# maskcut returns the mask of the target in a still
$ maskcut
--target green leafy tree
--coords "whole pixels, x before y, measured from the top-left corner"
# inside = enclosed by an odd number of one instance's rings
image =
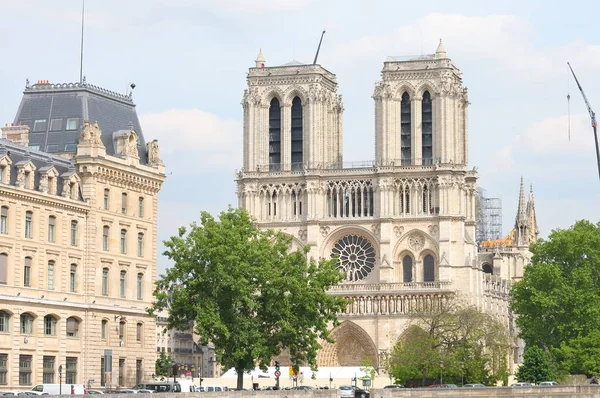
[[[176,263],[158,279],[152,312],[169,307],[168,328],[185,328],[191,320],[204,344],[210,342],[214,345],[218,360],[226,368],[234,367],[238,374],[237,387],[243,388],[243,373],[254,369],[258,365],[265,370],[272,358],[287,349],[294,364],[306,363],[316,368],[316,355],[319,348],[319,339],[331,341],[328,336],[329,326],[337,324],[336,314],[344,310],[346,302],[343,298],[327,294],[328,289],[342,280],[343,276],[336,266],[336,259],[323,259],[318,262],[308,256],[308,248],[290,252],[291,238],[283,233],[259,229],[245,211],[231,208],[216,219],[206,212],[202,212],[199,224],[193,223],[188,230],[180,228],[178,235],[165,242],[166,248],[165,255]]]
[[[168,357],[164,352],[160,352],[160,353],[155,363],[155,370],[156,376],[160,376],[167,377],[172,376],[172,359],[169,355]]]
[[[466,305],[457,299],[452,299],[432,311],[420,311],[413,314],[410,325],[400,338],[391,353],[388,365],[391,373],[397,382],[405,384],[410,380],[421,379],[421,383],[425,384],[431,379],[460,384],[461,381],[490,383],[505,378],[507,371],[506,357],[509,347],[509,341],[504,327],[495,319],[471,306]]]
[[[570,229],[554,229],[547,240],[541,240],[531,245],[532,257],[531,265],[526,268],[522,279],[511,288],[511,310],[519,315],[516,320],[521,336],[528,346],[542,347],[555,357],[561,367],[571,373],[584,373],[591,374],[600,372],[600,362],[597,358],[600,351],[600,275],[600,223],[596,224],[584,220],[576,222]]]
[[[523,363],[517,371],[516,376],[519,381],[538,383],[542,381],[548,381],[560,379],[558,368],[552,355],[548,351],[536,346],[531,346],[526,348],[523,359]]]

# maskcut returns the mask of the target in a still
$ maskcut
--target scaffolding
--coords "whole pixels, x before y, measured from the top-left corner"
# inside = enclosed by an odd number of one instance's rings
[[[486,197],[485,189],[479,188],[478,189],[476,236],[476,240],[478,244],[484,241],[502,239],[502,202],[500,198],[494,198]]]

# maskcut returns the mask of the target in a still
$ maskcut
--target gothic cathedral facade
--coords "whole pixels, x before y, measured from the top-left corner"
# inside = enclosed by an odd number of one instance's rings
[[[419,308],[430,308],[456,291],[477,307],[496,313],[509,329],[512,322],[506,294],[511,282],[520,278],[529,258],[527,224],[506,238],[483,246],[475,242],[477,204],[477,171],[468,168],[467,94],[460,71],[448,57],[441,41],[435,54],[404,58],[390,57],[384,63],[381,81],[376,83],[373,97],[375,104],[375,160],[367,164],[345,164],[342,157],[342,114],[344,110],[335,75],[319,65],[294,62],[269,68],[261,52],[247,75],[248,87],[243,96],[243,166],[236,179],[239,205],[255,217],[259,226],[281,230],[293,237],[293,246],[310,246],[310,255],[316,258],[338,256],[338,264],[346,279],[330,292],[349,298],[350,303],[340,318],[341,324],[332,333],[336,344],[325,344],[318,357],[319,366],[357,366],[366,358],[381,367],[381,356],[392,348],[409,321],[410,313]],[[516,242],[514,233],[527,236]]]

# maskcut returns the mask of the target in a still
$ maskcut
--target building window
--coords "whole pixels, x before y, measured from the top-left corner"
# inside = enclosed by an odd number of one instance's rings
[[[106,384],[106,377],[105,364],[105,360],[104,356],[102,356],[100,362],[100,386],[105,386]]]
[[[8,361],[8,354],[0,354],[0,385],[7,385],[7,377],[8,365],[7,367]]]
[[[125,321],[120,321],[119,326],[119,339],[121,343],[124,343],[125,333],[125,329],[126,325]]]
[[[65,383],[68,384],[77,384],[77,368],[78,358],[76,357],[67,357],[66,360],[66,374]]]
[[[299,97],[295,97],[292,102],[291,113],[291,164],[292,170],[301,168],[303,160],[303,108],[301,99]]]
[[[0,311],[0,332],[9,332],[9,321],[10,317],[8,313],[4,311]]]
[[[138,233],[137,249],[138,255],[139,257],[143,257],[144,251],[144,234],[140,232],[141,233]]]
[[[26,213],[25,222],[25,238],[32,238],[32,222],[33,214],[31,211],[27,211]]]
[[[45,132],[47,127],[47,123],[46,119],[38,119],[40,120],[35,120],[34,123],[33,131],[34,133],[39,132]]]
[[[108,277],[109,269],[107,268],[103,268],[102,273],[102,295],[104,296],[108,296]]]
[[[122,229],[120,235],[120,250],[121,254],[126,254],[127,250],[126,251],[127,245],[127,231],[124,229]]]
[[[54,216],[49,216],[48,231],[48,241],[51,242],[55,242],[55,231],[56,217]]]
[[[19,385],[31,385],[32,359],[32,355],[19,355]]]
[[[121,271],[120,274],[120,296],[121,298],[125,298],[126,276],[126,271]]]
[[[56,334],[56,327],[57,321],[55,317],[51,315],[46,315],[44,318],[44,335],[49,336],[55,336]]]
[[[109,210],[110,200],[110,190],[108,189],[104,189],[103,204],[104,211],[105,210]]]
[[[77,290],[77,265],[75,264],[71,264],[70,268],[69,283],[69,291],[72,292],[76,292]]]
[[[432,164],[432,102],[430,93],[427,91],[425,91],[422,98],[422,164],[427,165]]]
[[[143,324],[141,323],[137,323],[136,328],[136,340],[137,342],[141,342],[142,341],[143,331]]]
[[[7,283],[7,279],[8,259],[8,255],[5,253],[0,253],[0,284],[5,284]]]
[[[127,193],[122,193],[122,202],[121,206],[122,214],[126,214],[127,208]]]
[[[53,356],[44,356],[43,359],[43,383],[49,384],[53,384],[54,383],[55,365],[55,357]]]
[[[79,322],[76,318],[72,317],[69,317],[66,322],[66,333],[67,337],[78,337],[79,327]]]
[[[124,382],[125,368],[125,359],[123,358],[119,358],[119,366],[118,381],[118,385],[121,387],[125,386]]]
[[[401,130],[401,163],[404,165],[411,165],[411,100],[409,94],[405,92],[402,96],[400,108],[401,112],[400,118]]]
[[[432,255],[426,255],[423,260],[423,278],[424,282],[431,282],[435,281],[435,272],[434,259]]]
[[[137,359],[136,362],[136,384],[138,384],[142,383],[143,379],[143,368],[142,363],[143,363],[141,359]]]
[[[138,300],[142,300],[143,298],[143,275],[142,273],[138,273],[137,276],[137,298]]]
[[[104,251],[108,251],[109,249],[109,226],[103,226],[102,246]]]
[[[31,274],[32,258],[28,257],[25,257],[24,261],[23,278],[23,286],[26,287],[31,287]]]
[[[411,257],[407,255],[403,259],[402,264],[403,262],[403,282],[406,283],[410,283],[413,281],[412,274],[412,264],[413,262]]]
[[[8,207],[4,206],[3,205],[0,209],[0,233],[3,234],[8,234]]]
[[[21,314],[20,319],[20,328],[21,334],[32,334],[33,330],[33,318],[30,314],[26,313],[25,314]]]
[[[143,197],[139,197],[138,202],[138,215],[140,218],[144,216],[144,199]]]
[[[488,263],[484,263],[482,267],[484,273],[490,274],[493,275],[493,267]]]
[[[108,321],[106,320],[102,320],[101,325],[101,339],[104,340],[105,340],[107,335],[107,331]]]
[[[272,171],[280,171],[281,155],[281,112],[280,103],[277,98],[273,98],[270,103],[269,114],[269,169]]]
[[[71,231],[70,238],[71,246],[75,247],[77,246],[77,242],[78,222],[74,220],[72,220],[71,223]]]
[[[62,119],[51,119],[50,127],[50,131],[61,131],[62,129]]]
[[[48,262],[48,273],[47,277],[48,285],[48,290],[53,290],[54,288],[54,268],[55,262],[51,260],[51,261]]]
[[[77,130],[78,128],[78,118],[68,118],[67,121],[66,126],[66,130]]]

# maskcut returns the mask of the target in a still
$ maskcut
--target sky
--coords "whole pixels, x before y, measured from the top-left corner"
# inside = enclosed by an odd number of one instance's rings
[[[454,0],[424,2],[337,0],[86,0],[83,71],[88,83],[124,93],[132,81],[136,84],[133,96],[146,140],[158,139],[168,176],[159,197],[159,254],[165,249],[161,242],[177,233],[177,228],[197,220],[202,210],[215,214],[237,204],[234,174],[242,165],[242,99],[246,74],[261,48],[268,65],[278,65],[293,60],[309,63],[313,60],[322,29],[326,30],[318,62],[336,75],[344,104],[344,161],[370,160],[374,158],[374,105],[371,95],[387,56],[431,54],[442,38],[449,58],[461,69],[465,86],[469,88],[469,166],[479,169],[479,185],[486,190],[486,196],[502,198],[504,234],[514,225],[521,175],[527,187],[533,184],[539,228],[544,238],[555,228],[567,228],[579,219],[600,220],[600,186],[592,130],[587,109],[565,62],[570,61],[590,102],[600,113],[600,39],[596,26],[600,5],[597,1],[511,0],[492,2]],[[14,119],[27,78],[55,83],[79,81],[82,0],[0,0],[0,123],[10,123]],[[170,263],[159,255],[159,273]],[[567,96],[571,96],[569,114]]]

